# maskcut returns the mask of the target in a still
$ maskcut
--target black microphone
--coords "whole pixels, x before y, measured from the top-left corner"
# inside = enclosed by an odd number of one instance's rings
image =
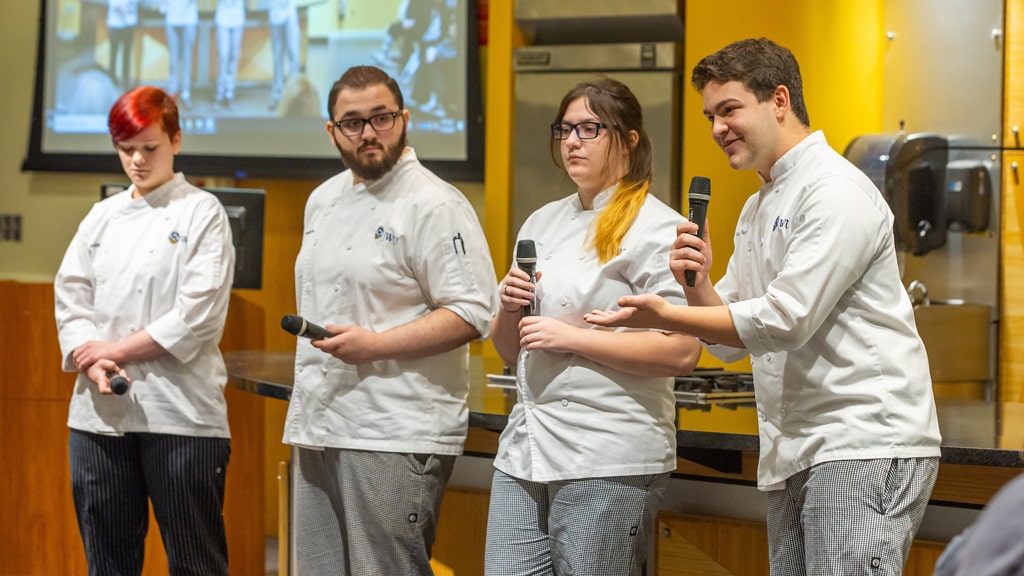
[[[335,335],[335,334],[318,325],[308,322],[302,317],[294,315],[286,315],[282,317],[281,326],[284,330],[296,336],[316,340],[329,338]]]
[[[696,222],[699,228],[695,235],[700,238],[703,238],[709,200],[710,200],[711,186],[709,178],[700,176],[694,176],[691,180],[688,194],[689,212],[688,219],[692,222]],[[696,276],[696,270],[685,270],[685,276],[686,284],[691,287],[695,286]]]
[[[531,282],[535,282],[537,254],[535,244],[533,240],[521,240],[517,242],[516,255],[516,266],[528,274]],[[536,296],[530,300],[528,305],[523,308],[523,312],[524,316],[529,316],[536,315],[537,311],[537,305]]]
[[[123,376],[114,372],[106,372],[109,379],[109,386],[115,395],[122,395],[127,391],[129,384],[128,380]]]

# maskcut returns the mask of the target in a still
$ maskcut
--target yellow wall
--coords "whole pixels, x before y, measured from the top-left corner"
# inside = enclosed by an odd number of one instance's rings
[[[778,3],[744,0],[729,3],[727,8],[713,0],[699,0],[686,3],[685,69],[688,73],[701,58],[736,40],[765,36],[792,50],[800,65],[804,83],[804,92],[812,129],[822,129],[832,147],[841,152],[852,138],[858,134],[879,132],[882,124],[883,0],[830,1],[798,0],[787,2],[784,10]],[[683,182],[687,184],[694,175],[708,176],[712,182],[712,200],[709,206],[709,227],[714,254],[712,279],[723,276],[731,251],[734,226],[744,202],[760,185],[754,171],[736,172],[729,167],[725,155],[711,140],[710,127],[704,116],[700,95],[687,85],[684,98]],[[705,353],[700,365],[717,366],[718,362]],[[740,370],[750,364],[745,360],[732,366]]]

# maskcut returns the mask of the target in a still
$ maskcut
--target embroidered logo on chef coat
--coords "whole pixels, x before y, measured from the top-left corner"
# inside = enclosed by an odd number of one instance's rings
[[[374,237],[375,240],[383,240],[391,244],[397,244],[399,239],[398,236],[391,232],[387,231],[380,225],[376,230]]]
[[[790,220],[787,218],[783,218],[779,215],[774,221],[772,230],[773,232],[779,229],[789,229]]]
[[[187,237],[181,235],[176,231],[172,231],[168,238],[169,243],[174,244],[178,243],[179,241],[183,242],[187,240]]]

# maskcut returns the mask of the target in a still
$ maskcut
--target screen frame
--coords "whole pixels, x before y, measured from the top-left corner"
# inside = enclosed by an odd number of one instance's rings
[[[485,130],[481,75],[477,0],[467,0],[465,46],[466,76],[466,160],[437,160],[425,158],[423,153],[418,153],[420,163],[445,180],[463,182],[483,182]],[[112,145],[110,153],[62,153],[44,152],[42,145],[46,111],[44,98],[46,75],[47,6],[55,0],[39,0],[40,6],[32,114],[27,153],[21,165],[22,172],[122,173],[122,167]],[[246,178],[306,179],[326,179],[345,169],[340,157],[308,157],[187,154],[187,143],[175,160],[175,170],[196,176]],[[415,133],[408,144],[415,147]],[[322,133],[310,134],[310,138],[322,137]]]

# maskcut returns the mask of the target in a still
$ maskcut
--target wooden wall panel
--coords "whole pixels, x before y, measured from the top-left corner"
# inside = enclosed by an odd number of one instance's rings
[[[658,515],[656,526],[656,573],[660,576],[742,576],[757,576],[768,574],[768,556],[767,533],[764,523],[726,519],[721,519],[679,514],[662,513]]]
[[[72,501],[68,457],[67,400],[46,400],[0,397],[0,460],[3,488],[0,495],[0,575],[66,575],[86,573],[85,557],[79,535]],[[4,385],[9,386],[13,381],[4,379]]]
[[[84,554],[78,533],[71,494],[67,447],[67,412],[74,376],[61,371],[53,309],[53,286],[0,281],[0,355],[0,460],[3,464],[0,498],[0,576],[82,574],[86,572]],[[228,471],[225,510],[232,575],[253,576],[264,574],[263,481],[264,398],[230,389],[227,394],[232,434],[232,453]],[[227,328],[221,345],[227,349],[248,349],[263,346],[263,309],[233,295]],[[151,522],[144,576],[166,575],[166,562],[156,525]]]
[[[235,182],[240,187],[266,190],[265,204],[263,278],[261,290],[235,290],[235,296],[263,310],[263,338],[260,345],[234,349],[281,351],[295,350],[295,338],[280,328],[281,316],[295,313],[294,263],[301,244],[305,202],[312,190],[318,185],[318,181],[299,181],[247,179]],[[264,403],[264,433],[262,450],[267,464],[290,460],[290,450],[281,442],[288,402],[270,399]],[[265,514],[263,528],[266,535],[277,535],[279,516],[274,490],[268,490],[264,496]],[[277,468],[271,464],[263,468],[264,486],[274,486],[277,481]]]
[[[768,542],[766,525],[762,522],[716,518],[670,513],[660,513],[657,518],[656,571],[657,576],[760,576],[768,574]],[[946,546],[942,543],[915,540],[911,549],[903,576],[929,576],[933,573],[935,562]]]
[[[0,281],[0,316],[3,320],[0,330],[0,349],[3,355],[0,372],[3,384],[0,388],[0,397],[31,399],[69,399],[75,376],[61,371],[61,362],[54,317],[54,299],[52,285],[26,284],[10,281]]]
[[[437,537],[432,553],[433,560],[457,576],[483,574],[486,530],[489,501],[489,492],[485,490],[451,487],[446,490],[442,505]]]

